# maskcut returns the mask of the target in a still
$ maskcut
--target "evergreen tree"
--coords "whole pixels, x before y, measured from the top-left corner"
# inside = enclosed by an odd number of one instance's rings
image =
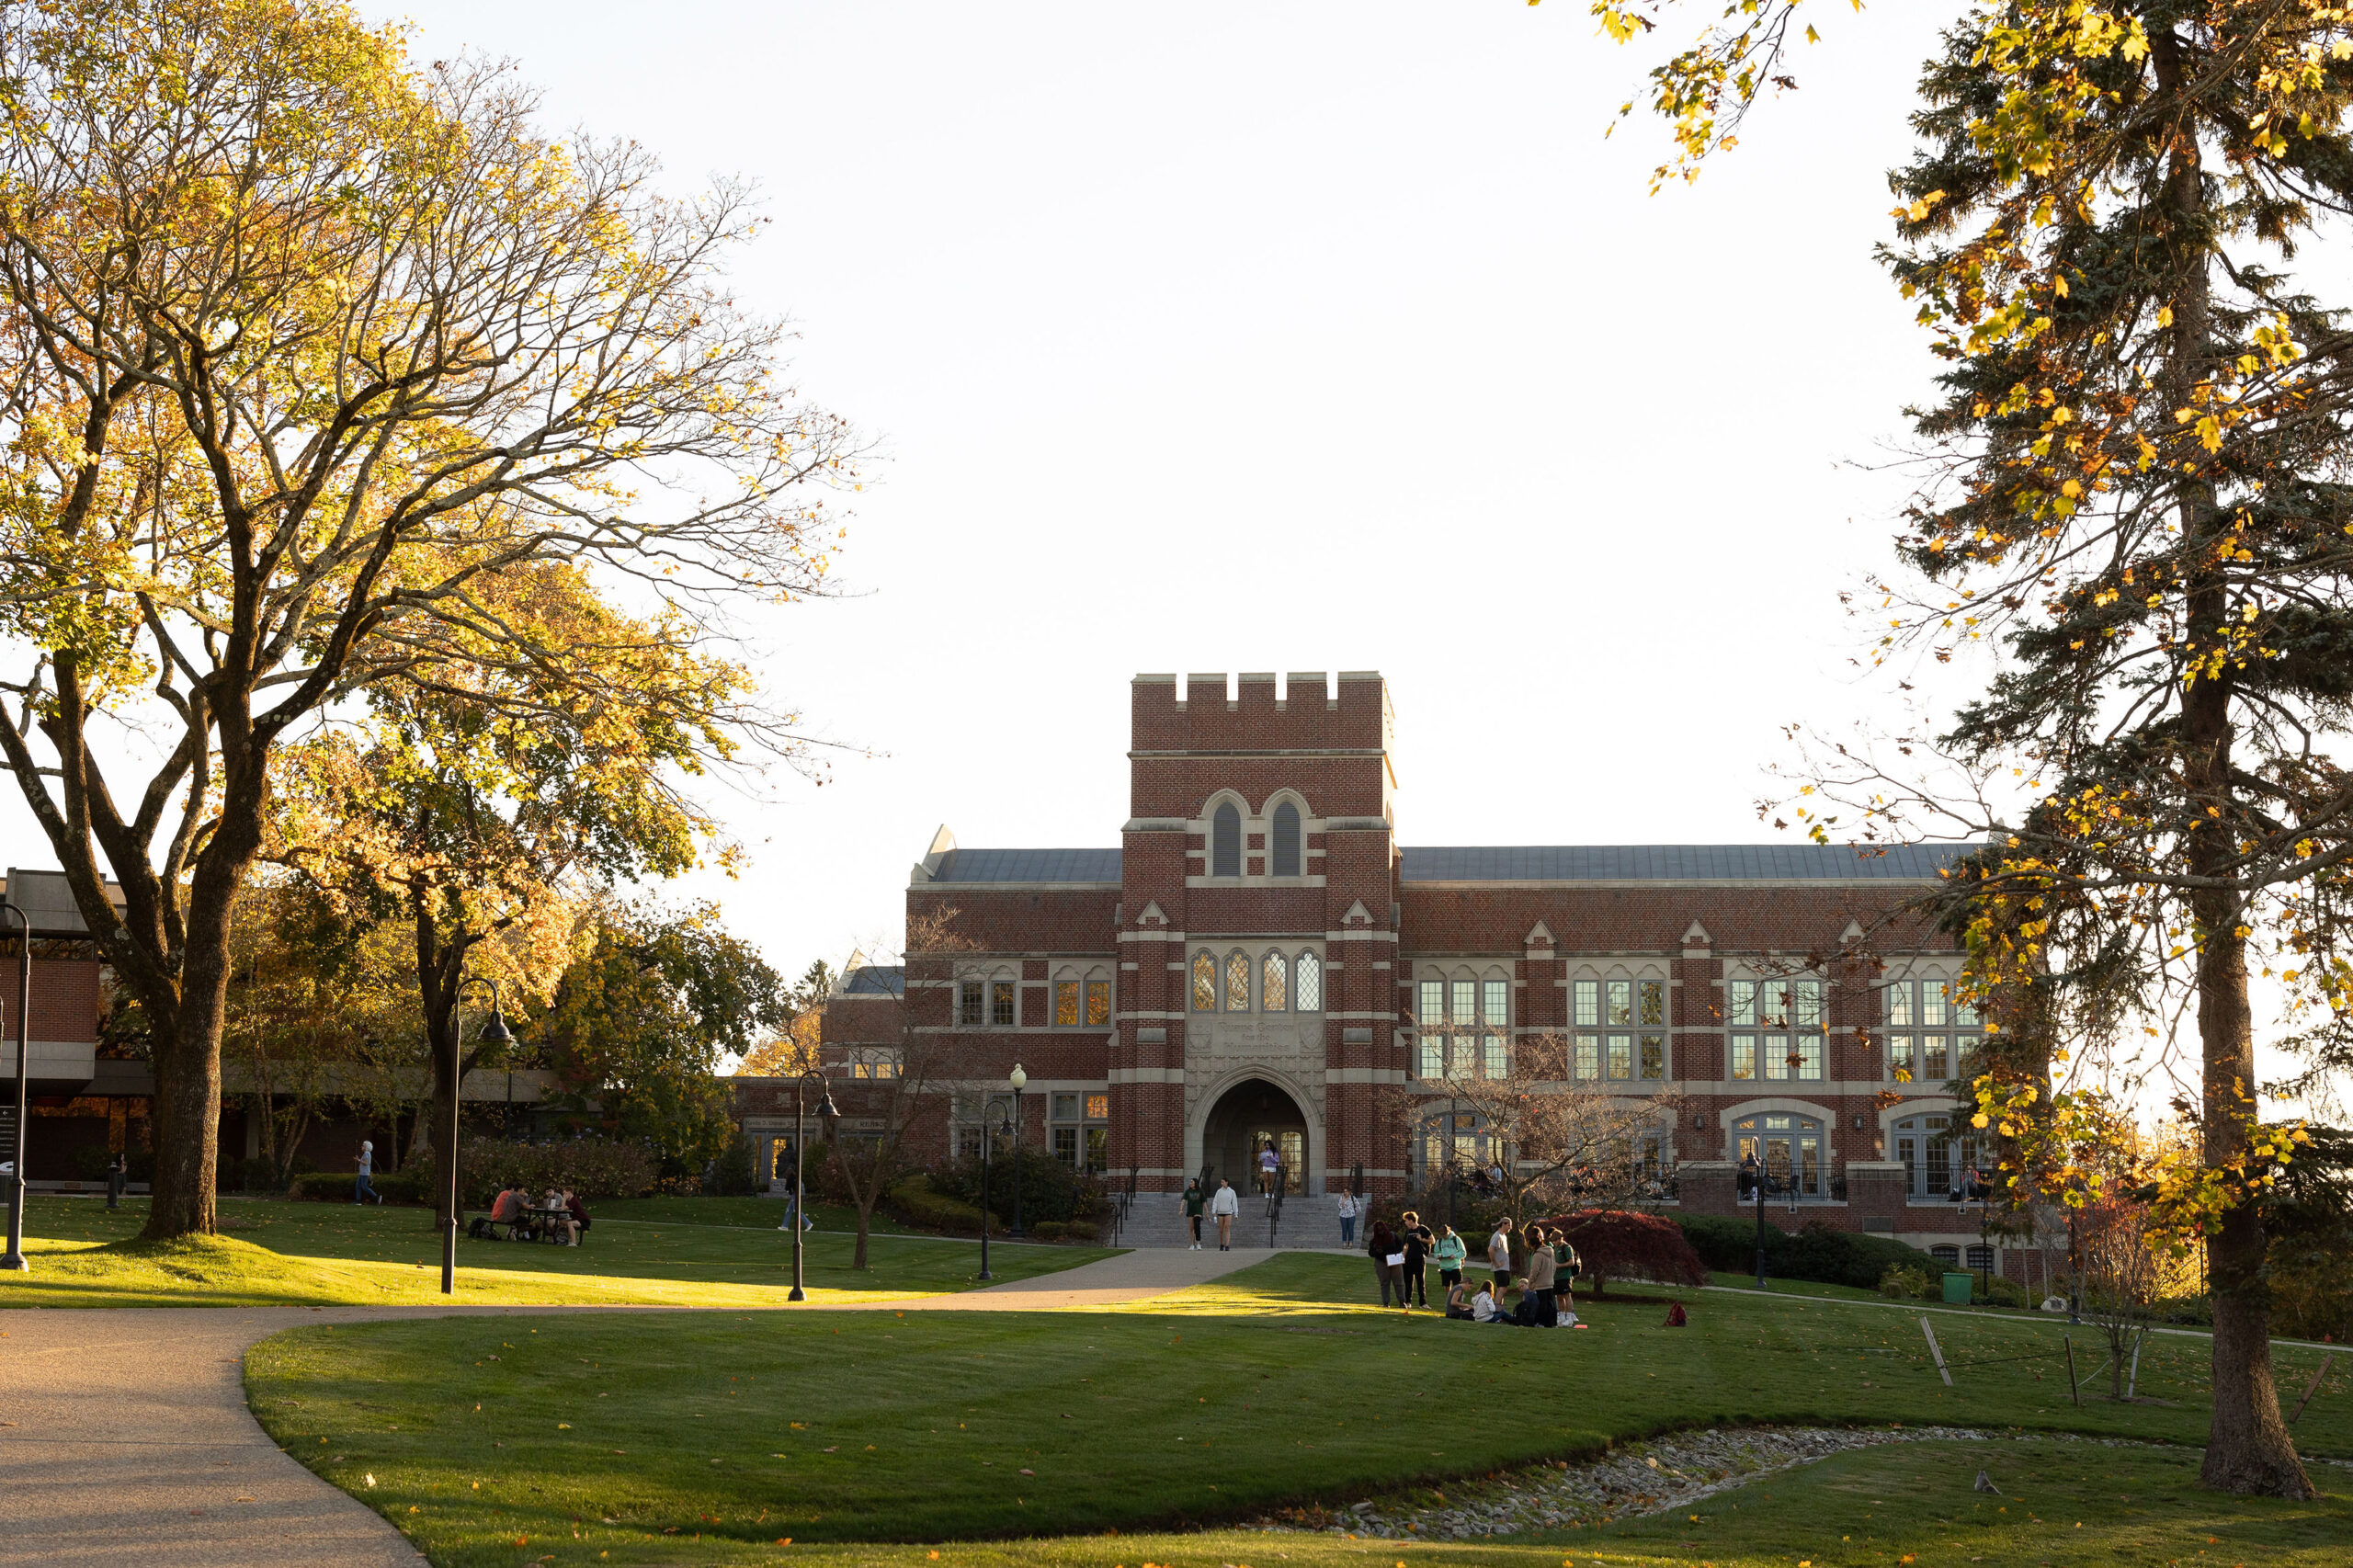
[[[1886,258],[1948,364],[1937,400],[1915,415],[1936,471],[1900,547],[1927,589],[1888,585],[1886,647],[1924,640],[1947,660],[1961,643],[1993,638],[2007,657],[1989,692],[1958,714],[1943,746],[1984,778],[2016,765],[2029,797],[2020,824],[2006,827],[1847,757],[1824,780],[1878,831],[1913,807],[1995,835],[1951,892],[1990,1017],[2032,1024],[1979,1083],[1984,1113],[2035,1168],[2078,1136],[2098,1096],[2049,1092],[2051,1041],[2193,1018],[2198,1044],[2178,1112],[2195,1119],[2198,1157],[2171,1162],[2155,1198],[2177,1244],[2203,1236],[2216,1314],[2207,1484],[2236,1492],[2311,1495],[2279,1410],[2268,1351],[2265,1204],[2302,1134],[2258,1119],[2249,963],[2275,972],[2313,1027],[2299,1039],[2320,1066],[2347,1062],[2353,975],[2345,949],[2353,780],[2336,762],[2353,695],[2353,492],[2347,485],[2350,338],[2340,309],[2296,288],[2284,268],[2353,210],[2353,29],[2347,12],[2310,0],[2154,0],[2108,6],[2068,0],[1963,6],[1922,81],[1921,153],[1893,176],[1903,247]],[[1756,95],[1788,80],[1795,0],[1728,0],[1717,28],[1654,70],[1651,107],[1673,123],[1681,174],[1724,147]],[[1594,7],[1614,37],[1641,37],[1664,0],[1600,0]]]

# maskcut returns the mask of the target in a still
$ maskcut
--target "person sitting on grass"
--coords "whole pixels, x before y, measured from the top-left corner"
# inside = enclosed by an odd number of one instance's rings
[[[1449,1320],[1471,1320],[1473,1316],[1470,1302],[1470,1287],[1459,1280],[1447,1288],[1445,1301],[1445,1317]]]

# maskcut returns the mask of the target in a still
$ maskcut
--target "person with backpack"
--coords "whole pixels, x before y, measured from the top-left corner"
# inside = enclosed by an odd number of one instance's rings
[[[1442,1292],[1458,1290],[1462,1283],[1464,1265],[1467,1257],[1467,1244],[1451,1226],[1441,1221],[1438,1228],[1432,1256],[1439,1271]],[[1453,1300],[1449,1292],[1447,1299]]]
[[[1573,1280],[1581,1268],[1581,1258],[1573,1245],[1569,1242],[1564,1229],[1556,1225],[1550,1230],[1548,1237],[1555,1261],[1554,1294],[1556,1308],[1564,1312],[1573,1307]]]
[[[1181,1197],[1180,1205],[1189,1229],[1190,1240],[1188,1250],[1202,1250],[1202,1221],[1206,1202],[1199,1179],[1189,1181]]]

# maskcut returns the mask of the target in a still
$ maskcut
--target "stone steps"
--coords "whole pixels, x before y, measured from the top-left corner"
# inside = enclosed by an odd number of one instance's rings
[[[1340,1245],[1336,1196],[1290,1195],[1284,1199],[1279,1217],[1270,1221],[1266,1200],[1254,1194],[1245,1194],[1233,1227],[1234,1246],[1326,1249]],[[1120,1244],[1132,1247],[1182,1247],[1189,1244],[1190,1235],[1176,1194],[1138,1193],[1118,1237]],[[1214,1245],[1215,1226],[1204,1216],[1204,1244]]]

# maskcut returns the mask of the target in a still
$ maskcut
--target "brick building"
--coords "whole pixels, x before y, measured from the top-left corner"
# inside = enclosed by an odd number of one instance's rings
[[[932,1155],[976,1142],[982,1108],[1017,1061],[1027,1073],[1023,1137],[1148,1192],[1170,1192],[1207,1167],[1245,1187],[1252,1151],[1274,1142],[1300,1203],[1312,1207],[1358,1180],[1371,1193],[1414,1190],[1445,1153],[1446,1122],[1395,1115],[1397,1097],[1442,1075],[1438,1044],[1416,1034],[1417,1018],[1467,1028],[1498,1076],[1517,1042],[1542,1034],[1563,1044],[1574,1076],[1629,1097],[1672,1092],[1680,1107],[1637,1151],[1689,1210],[1732,1212],[1739,1159],[1753,1153],[1795,1189],[1768,1217],[1890,1233],[1972,1262],[1979,1216],[1948,1196],[1972,1154],[1943,1089],[1977,1034],[1976,1020],[1946,995],[1961,959],[1949,937],[1890,914],[1937,880],[1945,847],[1880,852],[1811,846],[1415,847],[1399,842],[1390,698],[1377,673],[1246,675],[1138,676],[1131,684],[1131,792],[1118,848],[967,848],[942,827],[909,878],[909,928],[948,933],[905,971],[856,969],[827,1007],[825,1060],[837,1077],[881,1075],[909,1045],[937,1052],[940,1115],[920,1132]],[[1453,1126],[1465,1156],[1488,1157],[1483,1131]]]

